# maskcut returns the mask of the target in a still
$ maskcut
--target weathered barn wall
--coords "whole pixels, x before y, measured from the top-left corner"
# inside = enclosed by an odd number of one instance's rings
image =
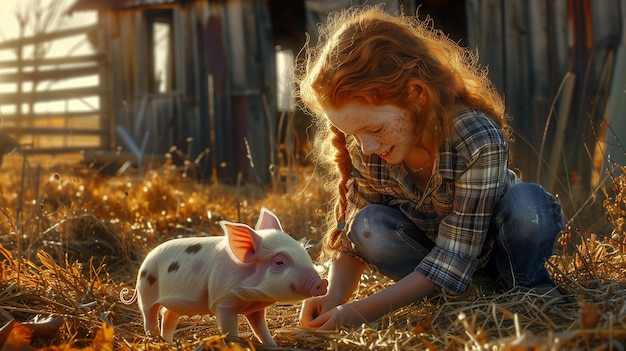
[[[479,50],[481,64],[488,66],[490,76],[505,97],[507,109],[512,118],[511,125],[515,129],[514,166],[521,168],[525,180],[538,181],[558,193],[569,191],[569,172],[575,171],[588,187],[592,172],[591,154],[597,141],[597,129],[600,124],[607,99],[609,77],[603,76],[602,71],[613,65],[612,54],[619,39],[619,28],[624,25],[624,19],[620,12],[620,0],[593,1],[585,0],[536,0],[514,1],[488,0],[467,0],[468,32],[469,46]]]
[[[192,159],[205,152],[204,172],[214,172],[225,181],[234,181],[239,177],[264,183],[270,180],[270,168],[275,150],[271,137],[276,126],[274,54],[274,48],[267,6],[259,1],[234,0],[230,1],[196,1],[134,2],[132,6],[98,6],[101,36],[98,50],[108,56],[112,89],[109,104],[115,121],[116,145],[143,153],[164,154],[174,147],[183,150]],[[171,43],[169,70],[161,80],[155,78],[154,23],[164,23],[170,27],[169,39]],[[164,90],[158,87],[167,84]]]

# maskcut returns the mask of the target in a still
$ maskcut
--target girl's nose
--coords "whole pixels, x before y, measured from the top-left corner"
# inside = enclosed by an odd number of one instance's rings
[[[370,155],[377,151],[380,147],[381,146],[379,142],[374,138],[368,137],[363,137],[360,139],[361,143],[361,147],[363,154],[368,155]]]

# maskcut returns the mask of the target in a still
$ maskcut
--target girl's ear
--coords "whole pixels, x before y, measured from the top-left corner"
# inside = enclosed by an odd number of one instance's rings
[[[408,92],[411,98],[414,102],[416,104],[422,109],[426,104],[428,99],[428,95],[427,90],[423,82],[418,80],[414,80],[409,83]]]

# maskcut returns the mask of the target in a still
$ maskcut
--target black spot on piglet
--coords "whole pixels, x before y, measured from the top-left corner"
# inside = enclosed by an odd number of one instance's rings
[[[185,253],[194,254],[201,250],[202,246],[201,244],[195,244],[189,246],[185,249]]]
[[[172,262],[168,268],[168,273],[175,272],[179,269],[179,265],[178,262]]]
[[[156,282],[157,278],[152,275],[148,275],[147,280],[150,286],[151,284],[151,286]]]

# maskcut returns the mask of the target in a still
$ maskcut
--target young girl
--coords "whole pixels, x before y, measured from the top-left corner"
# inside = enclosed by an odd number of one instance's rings
[[[328,295],[304,301],[300,323],[311,328],[333,329],[341,325],[357,325],[380,318],[387,313],[419,300],[440,288],[452,294],[464,293],[477,269],[492,266],[507,287],[522,287],[544,292],[555,287],[544,264],[563,225],[561,209],[555,198],[538,185],[522,182],[509,168],[508,132],[503,102],[472,53],[460,47],[427,23],[408,17],[394,17],[377,8],[356,8],[334,15],[322,30],[320,44],[306,51],[306,59],[299,63],[299,96],[306,110],[317,118],[316,154],[328,177],[333,200],[323,244],[324,254],[332,259],[329,275],[330,286]],[[350,301],[362,273],[367,266],[395,280],[394,284],[362,300]]]

